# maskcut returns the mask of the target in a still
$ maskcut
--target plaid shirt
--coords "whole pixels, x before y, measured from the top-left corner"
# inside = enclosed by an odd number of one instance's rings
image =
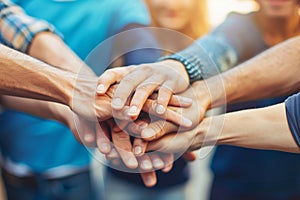
[[[54,27],[46,22],[47,21],[40,20],[27,16],[25,12],[18,6],[14,4],[7,0],[0,0],[0,42],[7,46],[23,52],[27,53],[31,42],[33,38],[37,33],[42,32],[55,32]]]

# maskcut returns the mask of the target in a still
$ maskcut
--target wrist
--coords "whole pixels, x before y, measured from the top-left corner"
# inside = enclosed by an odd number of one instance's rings
[[[207,142],[208,138],[207,138],[211,122],[211,118],[209,116],[208,118],[204,118],[203,121],[202,121],[197,125],[193,131],[191,131],[193,134],[192,143],[189,150],[192,151],[200,149],[202,147],[209,146]],[[209,143],[211,143],[210,141]]]
[[[170,66],[171,69],[176,71],[178,75],[178,76],[182,77],[185,81],[187,83],[189,83],[189,76],[186,70],[185,71],[185,67],[182,62],[175,60],[171,59],[168,59],[161,61],[161,64],[168,66]]]
[[[97,77],[93,76],[77,76],[75,80],[71,82],[72,84],[72,89],[68,90],[67,94],[68,104],[71,110],[75,112],[77,114],[84,117],[90,118],[90,119],[95,117],[96,116],[95,109],[95,105],[96,89],[98,81]]]
[[[188,77],[188,80],[191,84],[194,83],[194,82],[202,79],[202,66],[199,57],[196,56],[189,53],[189,51],[183,51],[181,52],[163,57],[159,60],[163,61],[166,60],[170,61],[172,60],[178,62],[176,63],[180,63]]]
[[[209,88],[207,86],[204,81],[197,81],[192,84],[192,87],[195,92],[194,91],[196,98],[196,102],[199,103],[197,104],[203,108],[200,109],[204,109],[206,112],[210,107],[211,109],[212,101],[213,101],[210,92]]]

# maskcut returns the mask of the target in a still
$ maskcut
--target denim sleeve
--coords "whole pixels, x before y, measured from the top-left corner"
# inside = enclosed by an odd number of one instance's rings
[[[285,101],[286,113],[287,118],[289,127],[291,132],[292,133],[295,140],[299,147],[300,147],[300,93],[299,93],[290,97]]]
[[[195,42],[190,46],[186,49],[175,54],[163,57],[158,60],[173,59],[182,62],[185,67],[190,79],[191,84],[192,83],[199,80],[208,78],[228,69],[236,64],[238,59],[237,54],[231,46],[227,42],[224,38],[218,36],[208,35],[201,38]]]
[[[162,58],[162,60],[167,59],[173,59],[182,62],[185,66],[190,78],[191,82],[207,78],[216,74],[227,70],[241,62],[252,57],[266,49],[265,44],[257,27],[255,24],[251,15],[246,15],[231,13],[225,21],[211,32],[205,36],[200,38],[185,50],[169,56]]]

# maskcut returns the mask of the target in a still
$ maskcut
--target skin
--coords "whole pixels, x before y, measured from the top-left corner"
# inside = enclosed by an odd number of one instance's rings
[[[97,146],[102,153],[109,154],[111,150],[111,143],[108,136],[109,134],[105,133],[103,125],[99,127],[98,120],[103,121],[110,120],[113,116],[120,119],[127,120],[130,118],[124,118],[124,110],[112,113],[111,104],[111,97],[115,88],[110,89],[105,95],[94,97],[94,90],[97,82],[97,78],[93,72],[68,48],[60,38],[53,34],[48,32],[43,32],[36,35],[31,43],[29,54],[52,65],[57,67],[55,68],[32,58],[1,45],[3,58],[5,58],[0,60],[7,65],[3,72],[1,77],[8,86],[2,94],[6,94],[41,99],[47,101],[42,101],[2,95],[0,101],[3,106],[44,118],[58,121],[69,127],[76,139],[85,145],[95,147]],[[121,157],[127,167],[135,168],[146,160],[152,165],[152,161],[145,157],[138,159],[129,151],[122,151]],[[171,159],[169,157],[163,158],[154,155],[159,164],[153,165],[158,169],[164,168],[165,172],[171,169],[172,165],[165,166],[165,162]],[[151,186],[156,179],[155,172],[149,172],[141,174],[147,185]],[[165,117],[176,123],[182,121],[181,116],[168,110]],[[7,74],[17,74],[15,75],[23,78],[17,82],[14,78],[11,83],[8,78],[12,77]],[[180,98],[174,98],[171,100],[171,104],[182,105]],[[118,144],[118,137],[114,137],[115,146],[120,146],[119,150],[126,147],[126,144],[122,146]],[[149,104],[145,109],[150,112],[151,105]],[[11,89],[17,87],[21,87],[18,91]],[[96,101],[92,106],[86,103]],[[190,102],[182,104],[189,107]],[[134,159],[134,164],[131,163]],[[59,103],[50,102],[54,101]]]
[[[221,74],[224,86],[224,90],[217,90],[220,87],[217,80],[221,77],[212,77],[205,81],[200,81],[193,84],[194,90],[201,91],[198,95],[198,105],[203,108],[212,108],[223,105],[225,103],[232,103],[251,100],[261,99],[290,94],[300,91],[300,81],[298,77],[300,73],[300,61],[299,57],[300,49],[300,37],[296,37],[274,47],[270,49],[250,60],[230,70]],[[264,148],[298,153],[298,148],[295,143],[291,138],[291,134],[289,131],[285,115],[284,104],[278,106],[250,111],[243,111],[232,114],[226,114],[223,128],[224,138],[228,139],[225,144],[254,148]],[[156,135],[146,140],[156,139],[173,132],[178,132],[178,128],[174,124],[162,121],[157,124],[149,124],[141,133],[147,129],[152,128]],[[198,128],[202,127],[200,122],[199,126],[187,133],[191,134],[198,133]],[[223,136],[219,138],[215,137],[214,140],[222,144]],[[263,135],[263,142],[261,137],[256,136],[265,131],[270,134]],[[207,85],[215,89],[213,93],[207,91]],[[281,145],[280,140],[285,140],[287,145]],[[184,145],[183,141],[190,142],[189,138],[181,141]],[[197,116],[197,112],[189,116]],[[197,143],[198,147],[199,149],[202,143]],[[272,137],[274,132],[276,132],[276,136]],[[228,124],[228,130],[224,129]],[[258,133],[250,133],[256,131],[257,128]],[[180,134],[183,138],[185,133]],[[206,120],[211,121],[212,117]],[[198,137],[196,134],[191,137]],[[246,137],[249,132],[249,138]],[[275,66],[277,70],[273,70]],[[206,122],[204,126],[208,126]],[[231,131],[235,128],[235,132]],[[248,127],[246,129],[241,127]],[[278,144],[273,142],[279,142]],[[188,150],[188,146],[185,146]]]
[[[181,153],[187,151],[193,151],[205,146],[210,143],[217,144],[238,146],[242,147],[258,149],[276,150],[280,151],[296,153],[300,153],[300,151],[290,131],[285,114],[285,105],[284,103],[265,108],[240,111],[218,116],[215,118],[224,118],[224,123],[211,126],[212,118],[206,118],[194,129],[181,134],[168,134],[159,140],[149,143],[148,150],[159,150],[163,152],[176,152]],[[205,135],[209,135],[209,141],[204,142]],[[220,131],[220,134],[215,134]]]
[[[143,87],[143,91],[138,90],[136,95],[133,95],[131,106],[134,106],[138,109],[133,109],[132,116],[137,116],[145,100],[151,95],[153,91],[158,90],[158,98],[156,108],[158,114],[163,113],[166,109],[166,107],[170,98],[173,93],[179,93],[185,91],[188,87],[189,80],[183,65],[179,62],[168,60],[158,63],[141,65],[137,68],[129,68],[123,69],[117,68],[112,71],[109,70],[99,77],[99,82],[101,90],[97,90],[98,94],[102,94],[108,89],[110,85],[117,82],[120,83],[113,97],[113,102],[119,103],[116,105],[113,104],[113,109],[121,109],[133,90]],[[272,8],[272,1],[266,0],[261,0],[257,1],[262,8],[254,14],[254,19],[262,33],[264,39],[268,45],[272,46],[292,37],[300,35],[300,18],[298,13],[299,5],[297,0],[290,0],[282,1],[280,8],[280,12],[274,12],[279,9]],[[141,73],[145,70],[148,73]],[[265,10],[272,10],[272,12],[267,11]],[[279,13],[284,13],[284,15]]]
[[[163,113],[172,94],[182,92],[188,88],[188,82],[187,75],[183,66],[181,63],[173,60],[169,60],[159,63],[143,65],[136,69],[115,70],[113,76],[104,75],[99,80],[101,90],[98,90],[98,94],[103,94],[109,87],[113,83],[120,83],[120,92],[117,90],[114,94],[113,99],[118,99],[119,104],[112,109],[121,109],[124,103],[128,98],[133,90],[143,87],[143,91],[136,90],[138,95],[134,94],[132,99],[134,103],[129,106],[134,106],[134,111],[131,116],[137,117],[143,104],[146,98],[150,96],[154,90],[158,90],[158,94],[156,108],[156,113]],[[280,78],[285,78],[292,74],[286,74],[286,68],[277,70],[278,62],[283,66],[287,67],[287,63],[281,63],[284,57],[279,56],[281,60],[277,59],[272,60],[271,57],[263,56],[262,60],[258,61],[259,65],[254,62],[253,65],[256,66],[249,70],[249,63],[245,69],[247,69],[245,74],[239,73],[240,68],[236,69],[238,72],[233,72],[234,75],[230,76],[230,82],[225,82],[224,91],[216,82],[220,83],[217,79],[212,79],[206,82],[213,93],[209,92],[205,84],[200,82],[193,84],[192,88],[197,90],[197,97],[195,100],[201,108],[205,111],[209,109],[225,103],[225,99],[228,91],[234,91],[226,102],[236,102],[248,99],[262,98],[274,95],[274,88],[269,86],[270,82],[265,82],[267,87],[256,88],[251,91],[243,89],[243,91],[237,92],[235,88],[232,90],[227,88],[235,87],[239,87],[245,83],[240,83],[241,78],[250,80],[248,85],[251,89],[253,85],[253,81],[262,84],[262,77],[269,81],[269,77],[257,76],[258,72],[268,72],[273,70],[275,65],[278,74],[271,79],[284,74],[288,75]],[[275,16],[271,13],[265,12],[264,5],[260,2],[262,9],[254,15],[256,22],[261,30],[264,39],[268,45],[272,46],[294,36],[299,35],[299,17],[295,8],[299,6],[295,0],[292,5],[290,2],[283,10],[288,11],[293,10],[294,16],[287,12],[278,21],[278,16]],[[178,132],[179,127],[171,123],[163,121],[158,121],[143,127],[140,134],[145,136],[151,131],[150,137],[145,137],[142,139],[148,141],[154,138],[156,139],[172,132]],[[282,88],[281,93],[289,93],[295,90],[295,82],[292,81],[292,88]],[[201,122],[202,118],[192,117],[200,115],[197,113],[188,115],[192,121],[197,120]],[[143,149],[147,149],[147,143],[137,142]],[[295,57],[288,63],[289,66],[295,64]],[[164,66],[165,64],[173,68],[171,71],[167,68],[158,66]],[[261,66],[274,66],[263,70],[262,71]],[[180,77],[173,75],[169,77],[175,71]],[[254,93],[262,89],[263,94]],[[284,55],[291,53],[288,49]],[[147,70],[147,73],[142,73],[143,69]],[[236,81],[231,79],[237,75]],[[152,82],[152,86],[145,87],[145,85],[150,85]],[[285,46],[281,50],[286,51]],[[246,96],[249,94],[253,95],[252,97]],[[135,124],[141,124],[138,120]],[[228,77],[225,75],[223,80]],[[246,90],[247,94],[243,95]],[[295,71],[291,71],[296,75]],[[296,54],[292,53],[293,57]],[[107,71],[108,75],[111,72]],[[257,77],[257,79],[251,77]],[[169,92],[164,91],[169,90]]]

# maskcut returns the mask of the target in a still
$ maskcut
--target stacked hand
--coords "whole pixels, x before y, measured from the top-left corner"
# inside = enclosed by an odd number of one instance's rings
[[[175,61],[164,61],[159,63],[111,69],[106,71],[99,79],[95,104],[95,108],[101,129],[100,133],[97,134],[97,145],[99,150],[115,165],[125,166],[129,169],[136,169],[141,175],[144,181],[147,186],[152,186],[156,183],[156,179],[154,170],[160,169],[165,172],[171,171],[174,159],[174,153],[180,153],[187,159],[195,159],[192,153],[182,154],[189,151],[195,134],[188,134],[192,128],[199,124],[209,106],[208,95],[201,96],[200,92],[195,90],[196,86],[189,87],[188,77],[183,66]],[[178,132],[182,141],[176,144],[176,148],[168,148],[167,146],[173,146],[173,141],[178,142],[178,140],[173,140]]]

